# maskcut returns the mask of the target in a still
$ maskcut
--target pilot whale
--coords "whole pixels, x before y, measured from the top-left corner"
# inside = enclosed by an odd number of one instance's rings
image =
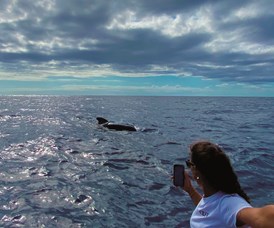
[[[132,125],[128,125],[112,123],[110,122],[106,119],[102,117],[97,117],[98,124],[109,129],[111,129],[119,131],[137,131],[137,129]]]

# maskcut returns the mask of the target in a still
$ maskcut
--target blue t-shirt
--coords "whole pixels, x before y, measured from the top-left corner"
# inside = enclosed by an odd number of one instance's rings
[[[218,192],[208,197],[203,197],[193,212],[190,220],[190,224],[191,228],[207,228],[205,227],[212,228],[236,228],[236,220],[237,214],[241,209],[245,208],[249,208],[252,206],[237,194],[226,194],[222,192]]]

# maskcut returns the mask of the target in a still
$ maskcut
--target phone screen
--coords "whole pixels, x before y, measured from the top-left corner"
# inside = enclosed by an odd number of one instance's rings
[[[175,164],[173,168],[173,183],[176,187],[177,186],[183,187],[184,183],[184,172],[185,168],[184,165],[181,165]]]

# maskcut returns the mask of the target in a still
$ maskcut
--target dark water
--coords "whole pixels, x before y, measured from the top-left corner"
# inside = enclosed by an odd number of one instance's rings
[[[38,96],[16,96],[14,97],[0,97],[0,223],[0,227],[189,227],[189,219],[194,207],[188,196],[180,190],[173,187],[170,178],[173,163],[183,163],[188,157],[187,146],[197,139],[209,139],[221,145],[230,157],[244,188],[251,197],[254,207],[274,202],[274,163],[274,98],[218,98],[196,97],[60,97]],[[97,126],[96,119],[98,115],[120,123],[131,123],[138,127],[138,132],[119,132],[103,129]]]

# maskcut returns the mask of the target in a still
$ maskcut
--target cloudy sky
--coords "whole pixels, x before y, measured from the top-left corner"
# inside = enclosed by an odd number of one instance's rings
[[[25,94],[120,95],[175,95],[208,96],[274,96],[274,0],[268,0],[150,0],[0,0],[0,94]]]

